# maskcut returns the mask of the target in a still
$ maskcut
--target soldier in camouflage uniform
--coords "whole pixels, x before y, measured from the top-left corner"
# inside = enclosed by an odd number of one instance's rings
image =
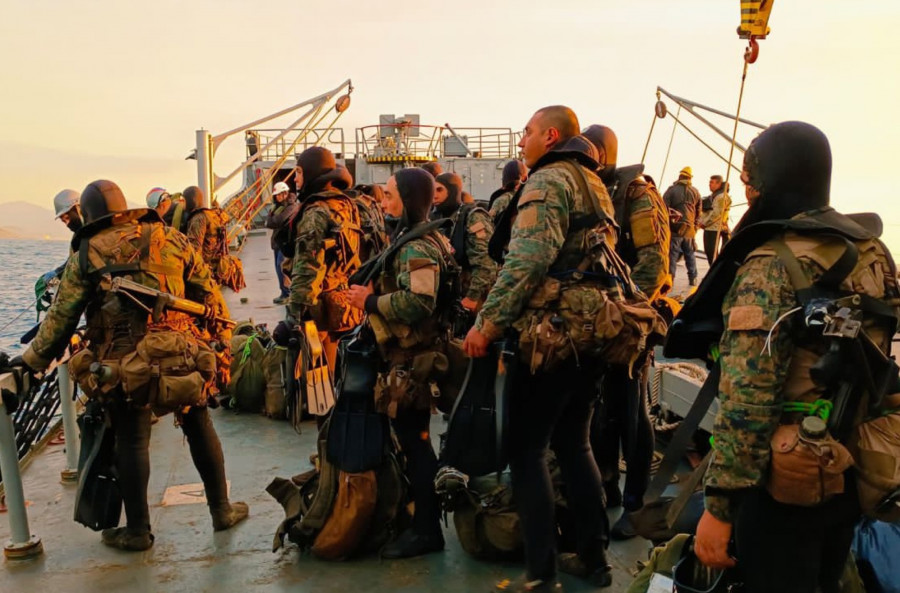
[[[527,571],[525,579],[502,589],[508,591],[558,591],[556,533],[553,496],[544,452],[552,444],[562,469],[572,511],[577,518],[577,553],[559,557],[560,569],[588,579],[598,586],[608,586],[612,579],[605,555],[608,533],[600,476],[589,443],[590,410],[598,394],[594,386],[600,361],[568,357],[551,371],[539,370],[532,375],[527,364],[519,364],[509,407],[509,446],[512,481],[524,535]],[[484,356],[491,341],[499,339],[512,327],[523,331],[528,325],[528,310],[537,299],[549,300],[548,308],[559,302],[544,295],[552,278],[571,286],[589,286],[570,274],[585,258],[587,232],[614,216],[613,206],[604,186],[594,172],[598,168],[596,148],[579,134],[578,118],[568,107],[554,106],[539,110],[529,121],[520,144],[530,176],[512,207],[517,208],[509,249],[497,279],[463,345],[469,356]],[[598,227],[608,245],[614,248],[616,238],[609,227]],[[583,195],[570,163],[580,172],[590,195]]]
[[[193,318],[169,310],[161,322],[155,324],[146,312],[122,297],[114,297],[99,287],[103,274],[119,275],[128,274],[139,284],[204,303],[220,315],[220,296],[207,267],[182,234],[164,225],[154,210],[128,210],[124,196],[113,182],[100,180],[89,184],[81,194],[81,204],[85,225],[73,238],[74,253],[69,258],[55,300],[30,346],[20,360],[32,371],[43,371],[63,352],[83,313],[87,320],[86,338],[97,360],[118,360],[132,352],[145,333],[161,328],[196,333]],[[116,441],[116,462],[127,522],[127,527],[103,530],[104,544],[127,550],[143,550],[153,546],[147,497],[151,414],[149,406],[137,407],[120,391],[113,391],[109,409]],[[228,502],[222,448],[205,406],[194,406],[178,417],[189,444],[192,457],[203,481],[215,530],[227,529],[248,515],[247,504]]]
[[[385,213],[400,217],[400,226],[393,242],[400,247],[389,247],[383,272],[368,286],[350,286],[350,301],[354,307],[365,310],[383,353],[383,366],[376,389],[376,405],[390,416],[406,459],[411,491],[415,504],[414,525],[382,550],[382,557],[393,558],[411,557],[442,550],[444,543],[439,520],[440,510],[433,483],[437,470],[437,460],[431,445],[429,430],[433,398],[430,386],[434,369],[429,367],[446,339],[448,311],[447,295],[441,289],[447,274],[447,263],[452,261],[449,244],[436,228],[429,230],[426,224],[434,193],[434,178],[419,168],[400,169],[388,182],[385,189]],[[418,237],[405,240],[403,235],[421,233]]]
[[[454,256],[462,271],[460,285],[461,306],[469,312],[475,312],[483,301],[494,282],[497,271],[497,265],[488,254],[488,242],[493,230],[492,221],[487,211],[480,207],[462,203],[462,179],[454,172],[440,174],[436,179],[433,218],[447,218],[451,221],[450,225],[443,227],[454,251]]]
[[[385,226],[384,214],[381,205],[384,197],[382,187],[377,184],[360,184],[355,187],[353,198],[359,211],[363,233],[360,250],[360,261],[365,262],[381,253],[388,243],[388,236]]]
[[[749,593],[771,592],[836,593],[860,511],[852,475],[846,474],[845,492],[817,506],[801,507],[777,502],[766,489],[770,465],[770,441],[779,425],[798,424],[804,415],[781,411],[785,402],[813,402],[824,393],[811,379],[809,368],[828,348],[827,337],[806,330],[793,281],[779,249],[787,249],[810,282],[816,281],[849,249],[841,236],[854,243],[860,256],[839,289],[862,293],[896,307],[898,292],[895,268],[884,245],[877,238],[881,226],[874,232],[829,208],[831,153],[827,140],[820,130],[799,121],[773,125],[757,137],[746,152],[742,176],[750,207],[695,296],[678,316],[687,327],[698,320],[698,331],[710,326],[702,318],[721,312],[719,411],[715,422],[712,460],[705,481],[705,512],[696,531],[695,550],[699,559],[709,566],[723,568],[735,565],[728,543],[734,536],[734,551]],[[889,352],[890,334],[881,321],[866,321],[868,334],[883,351]],[[783,229],[802,226],[804,235]],[[687,344],[690,333],[678,340]]]
[[[501,213],[507,208],[516,192],[526,180],[527,176],[527,172],[524,165],[520,160],[516,159],[506,163],[502,172],[502,183],[501,188],[494,192],[491,196],[489,202],[489,210],[493,223],[496,224],[499,219]]]
[[[612,367],[604,378],[601,391],[602,399],[593,417],[592,434],[592,447],[603,477],[608,507],[623,505],[624,512],[610,530],[613,539],[627,539],[637,535],[631,523],[631,514],[643,506],[643,496],[649,484],[650,470],[654,448],[654,435],[647,402],[650,360],[649,356],[639,375],[634,377],[624,366]],[[668,211],[655,187],[642,176],[643,164],[617,168],[617,137],[609,127],[594,124],[585,129],[582,134],[593,143],[600,154],[598,174],[610,192],[621,232],[617,245],[617,252],[630,267],[632,281],[652,300],[671,287],[668,258],[670,238]],[[619,468],[620,448],[624,455],[628,470],[623,494],[619,488],[620,475]]]
[[[215,277],[219,262],[222,256],[227,253],[226,234],[227,215],[220,208],[210,208],[202,190],[196,186],[189,186],[183,192],[188,219],[186,235],[190,243],[208,266],[217,282],[220,280]]]
[[[333,154],[325,148],[311,147],[297,157],[300,211],[295,222],[295,246],[292,265],[289,311],[296,320],[313,319],[319,330],[330,369],[334,369],[338,334],[357,326],[361,317],[347,302],[346,290],[349,277],[360,265],[358,254],[362,232],[359,212],[352,199],[344,193],[352,184],[352,178],[346,168],[337,166]]]

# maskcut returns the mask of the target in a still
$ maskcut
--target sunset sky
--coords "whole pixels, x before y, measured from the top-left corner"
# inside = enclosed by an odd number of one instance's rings
[[[584,126],[600,122],[615,129],[620,139],[619,164],[638,163],[649,129],[657,84],[676,94],[732,113],[736,107],[745,42],[734,33],[740,19],[739,0],[695,0],[411,1],[247,2],[234,0],[46,1],[2,0],[0,31],[2,109],[0,116],[0,201],[24,200],[49,207],[54,193],[68,186],[78,190],[97,177],[117,180],[133,203],[142,203],[147,190],[158,184],[175,191],[196,182],[196,162],[183,160],[193,146],[195,129],[224,131],[323,92],[351,77],[357,90],[341,124],[352,138],[352,128],[377,122],[379,113],[420,113],[423,123],[521,128],[536,108],[557,102],[573,107]],[[900,3],[895,0],[776,0],[758,62],[750,68],[742,114],[763,124],[797,118],[818,125],[830,138],[834,155],[833,204],[844,211],[876,210],[885,218],[888,244],[900,251],[900,181],[897,176],[900,88]],[[724,173],[725,167],[682,130],[676,134],[667,173],[660,178],[672,122],[658,121],[647,162],[648,170],[665,189],[682,166],[691,165],[702,194],[710,174]],[[223,151],[215,171],[221,175],[233,170],[241,154],[241,139]],[[732,195],[743,202],[743,189],[734,178]],[[756,132],[746,129],[738,137],[746,144]]]

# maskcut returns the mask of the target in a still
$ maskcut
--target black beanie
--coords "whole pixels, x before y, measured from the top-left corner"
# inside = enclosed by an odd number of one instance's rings
[[[317,146],[313,146],[303,151],[297,158],[297,165],[303,172],[303,184],[301,189],[302,193],[307,193],[308,187],[314,184],[316,179],[335,169],[337,165],[334,156],[331,151],[325,148]]]
[[[448,172],[437,175],[436,182],[447,188],[447,197],[442,203],[435,206],[435,209],[443,216],[449,216],[459,208],[463,201],[463,195],[462,180],[460,176],[453,172]]]
[[[407,226],[411,226],[426,221],[432,206],[434,193],[434,178],[425,170],[418,168],[406,168],[397,171],[394,176],[403,206],[403,217]]]
[[[507,190],[512,189],[513,185],[521,180],[526,175],[526,169],[524,163],[519,160],[513,160],[506,163],[502,172],[502,187]]]
[[[600,177],[607,183],[612,181],[616,166],[617,158],[617,138],[613,130],[605,126],[594,124],[585,129],[582,133],[599,151],[599,157],[598,162],[602,167]]]

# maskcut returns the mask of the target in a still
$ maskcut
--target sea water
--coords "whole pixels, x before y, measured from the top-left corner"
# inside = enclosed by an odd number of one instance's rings
[[[69,245],[68,241],[26,240],[0,240],[0,311],[0,350],[13,355],[24,351],[25,346],[21,345],[18,339],[35,325],[37,318],[35,307],[35,283],[44,273],[54,270],[65,262],[68,255]]]

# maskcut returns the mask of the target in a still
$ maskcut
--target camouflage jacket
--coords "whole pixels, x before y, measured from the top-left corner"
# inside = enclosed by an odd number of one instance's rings
[[[618,247],[620,255],[631,268],[631,279],[651,299],[667,281],[669,273],[669,262],[670,232],[667,209],[657,190],[640,176],[630,182],[622,193],[623,219],[619,221],[623,231]],[[616,203],[617,211],[620,204]]]
[[[822,336],[813,338],[801,333],[802,320],[799,313],[787,314],[799,306],[787,269],[772,247],[770,241],[749,254],[740,268],[723,302],[722,312],[725,329],[719,343],[721,374],[719,392],[720,407],[714,425],[714,444],[712,460],[705,479],[705,506],[719,520],[732,522],[734,510],[734,493],[765,484],[770,458],[770,441],[779,424],[800,422],[796,414],[782,414],[782,404],[787,401],[813,402],[822,396],[822,389],[815,386],[809,376],[809,369],[828,347]],[[896,304],[897,284],[883,246],[878,240],[857,242],[860,254],[858,264],[841,286],[843,290],[864,293],[876,298],[891,298]],[[817,280],[844,251],[834,248],[834,239],[786,233],[784,239],[811,281]],[[866,332],[885,350],[891,339],[882,328],[869,326]]]
[[[489,213],[493,222],[496,222],[501,213],[508,207],[515,193],[514,191],[508,191],[499,195],[490,206]]]
[[[140,258],[143,233],[147,233],[149,244],[146,257],[140,259],[140,271],[129,272],[134,281],[146,286],[217,307],[220,315],[227,316],[227,309],[205,263],[180,232],[159,222],[139,223],[132,213],[127,213],[113,225],[99,231],[83,246],[69,257],[54,301],[29,348],[23,356],[27,364],[36,370],[43,370],[63,352],[81,317],[85,313],[92,350],[109,346],[102,343],[106,331],[125,333],[122,354],[135,344],[149,324],[148,314],[119,296],[119,307],[132,322],[130,327],[117,328],[105,327],[104,315],[109,313],[109,302],[105,310],[100,310],[107,294],[99,288],[100,277],[96,272],[109,265],[131,263]],[[162,325],[167,327],[186,328],[193,322],[186,315],[168,311]],[[87,248],[87,275],[81,269],[81,249]]]
[[[456,254],[456,258],[462,269],[462,275],[460,281],[460,295],[478,303],[487,295],[496,278],[498,265],[488,254],[488,243],[493,230],[493,225],[489,214],[482,208],[463,205],[450,216],[453,224],[450,233],[451,243],[455,251],[459,249],[454,240],[457,230],[457,223],[464,207],[468,210],[462,248],[465,254]]]
[[[218,209],[203,209],[198,212],[191,213],[189,217],[186,235],[191,244],[209,266],[213,268],[222,256],[227,253],[226,238],[226,225],[228,218],[224,212]]]
[[[358,268],[360,263],[358,255],[361,231],[359,213],[353,201],[343,194],[335,191],[327,191],[312,197],[304,204],[296,222],[296,247],[292,264],[291,289],[289,306],[293,314],[298,317],[303,309],[318,305],[320,295],[324,292],[346,289],[349,276]]]
[[[488,340],[497,340],[521,315],[532,294],[550,273],[572,270],[584,259],[587,229],[570,230],[574,218],[594,212],[578,190],[578,182],[562,162],[551,162],[533,170],[520,195],[507,254],[496,280],[476,320],[475,326]],[[588,184],[599,200],[599,206],[610,218],[614,218],[614,210],[606,188],[594,172],[582,167]],[[607,235],[607,242],[615,248],[615,236]]]
[[[446,312],[438,310],[440,304],[438,299],[444,271],[442,250],[449,255],[451,249],[446,239],[436,231],[420,238],[414,239],[405,244],[390,259],[383,273],[374,282],[374,293],[377,297],[377,313],[387,322],[391,334],[409,346],[432,345],[442,324],[439,317]]]

